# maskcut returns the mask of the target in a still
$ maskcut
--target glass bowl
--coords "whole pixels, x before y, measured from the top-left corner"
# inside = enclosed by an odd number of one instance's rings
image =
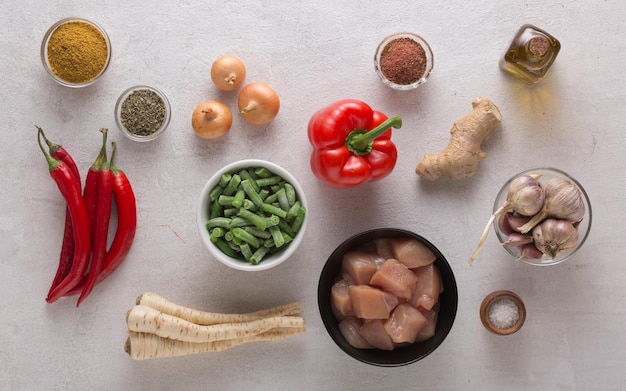
[[[97,23],[83,18],[75,17],[70,17],[61,20],[50,27],[44,36],[41,46],[41,59],[45,69],[56,82],[64,86],[75,88],[85,87],[94,83],[102,77],[109,65],[111,57],[111,42],[105,30]],[[106,59],[101,63],[95,63],[89,57],[93,51],[93,47],[82,43],[89,34],[93,39],[106,45],[107,52]],[[55,46],[58,50],[53,49],[50,45],[55,43],[56,39],[61,39],[55,33],[64,33],[58,29],[67,27],[71,24],[76,24],[82,31],[73,33],[80,37],[80,41],[64,41],[62,46]],[[61,57],[53,60],[49,54],[53,51]],[[77,72],[81,72],[81,67],[85,75],[76,76]]]
[[[303,240],[307,223],[309,218],[308,206],[303,189],[293,175],[281,166],[268,161],[256,159],[245,159],[228,164],[217,171],[209,178],[201,192],[198,203],[196,221],[201,241],[210,254],[221,263],[236,270],[247,271],[260,271],[269,269],[280,265],[293,255]],[[292,241],[277,251],[270,251],[257,264],[247,261],[243,257],[226,255],[212,239],[207,224],[211,215],[211,208],[215,197],[212,193],[220,183],[223,174],[235,174],[251,168],[264,168],[274,175],[278,175],[286,182],[293,186],[296,198],[306,210],[300,228],[296,231]],[[282,222],[291,223],[287,219]]]
[[[569,252],[558,254],[555,258],[551,258],[545,255],[539,259],[534,259],[521,257],[521,252],[518,247],[510,246],[503,246],[515,259],[531,265],[544,266],[556,265],[566,260],[575,254],[579,248],[583,245],[589,235],[592,219],[592,211],[590,201],[586,192],[579,182],[564,171],[554,168],[535,168],[518,173],[506,182],[499,192],[495,200],[493,210],[496,211],[505,203],[511,182],[520,175],[529,174],[536,174],[540,175],[539,181],[542,185],[552,178],[560,178],[569,180],[580,190],[585,208],[585,214],[582,220],[577,226],[579,235],[578,242],[575,248]],[[498,223],[499,219],[497,218],[493,222],[494,229],[498,238],[501,243],[505,242],[507,238],[507,233],[503,232]]]
[[[325,327],[329,335],[338,347],[349,356],[364,363],[381,367],[398,367],[414,363],[426,357],[437,349],[443,342],[451,330],[455,320],[458,306],[458,291],[455,277],[451,266],[441,252],[431,242],[419,235],[407,230],[395,228],[375,228],[353,235],[340,244],[331,254],[327,260],[320,275],[318,286],[318,305],[320,314]],[[381,238],[402,238],[415,239],[431,250],[436,256],[434,264],[439,270],[442,288],[439,298],[439,312],[433,336],[421,342],[417,342],[397,348],[391,351],[376,349],[361,349],[351,346],[341,332],[338,318],[333,308],[331,289],[341,274],[343,256],[348,252],[359,248]]]
[[[140,142],[145,142],[153,140],[160,136],[167,129],[171,115],[171,109],[170,104],[166,96],[163,92],[156,88],[144,85],[137,85],[126,90],[121,94],[116,103],[115,108],[115,119],[118,127],[126,137],[132,140]],[[124,114],[125,111],[130,114]]]
[[[428,43],[421,36],[408,32],[401,32],[389,36],[383,39],[377,47],[374,58],[375,71],[385,85],[393,89],[400,90],[411,90],[426,82],[433,69],[434,59],[432,51]],[[406,41],[416,43],[424,49],[424,71],[419,75],[406,75],[407,72],[415,72],[415,64],[410,61],[408,65],[403,66],[398,75],[392,76],[386,69],[385,63],[380,63],[388,53],[389,55],[389,50],[396,42]],[[408,79],[406,83],[400,82],[400,77],[405,77]]]

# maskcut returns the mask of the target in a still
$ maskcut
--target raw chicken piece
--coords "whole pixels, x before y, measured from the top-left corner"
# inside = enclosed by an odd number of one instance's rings
[[[342,274],[343,278],[354,283],[355,285],[367,284],[378,268],[375,258],[373,253],[355,250],[354,251],[350,251],[344,254],[342,261]]]
[[[360,333],[363,338],[372,346],[378,349],[391,351],[395,348],[395,344],[389,335],[386,331],[384,325],[384,320],[376,319],[378,320],[374,320],[364,321],[364,322],[360,329]]]
[[[349,344],[354,347],[360,349],[372,349],[373,347],[362,337],[360,333],[360,329],[363,323],[360,319],[353,317],[348,317],[340,322],[338,326],[341,333]]]
[[[428,265],[413,269],[413,273],[417,276],[417,283],[412,296],[408,302],[416,308],[422,308],[428,311],[432,310],[434,306],[438,301],[439,295],[441,291],[441,280],[438,268],[433,263]]]
[[[355,316],[363,319],[385,319],[389,318],[390,313],[398,304],[398,299],[395,295],[367,285],[349,285],[348,290],[352,305]]]
[[[379,287],[385,291],[407,300],[411,298],[417,284],[417,276],[402,263],[395,259],[391,258],[384,262],[383,264],[376,273],[374,273],[369,283]]]
[[[390,318],[384,323],[384,328],[391,338],[396,343],[413,343],[423,328],[427,326],[428,320],[419,310],[407,303],[404,303],[397,306],[392,313]]]
[[[394,238],[392,242],[392,246],[394,257],[409,268],[414,268],[427,265],[433,262],[436,258],[435,254],[427,247],[416,239],[410,238]]]
[[[416,338],[416,342],[421,342],[427,340],[435,335],[436,327],[438,316],[438,311],[439,310],[435,309],[431,311],[421,311],[423,315],[427,318],[428,322],[426,326],[421,329]]]
[[[342,279],[337,282],[331,287],[331,300],[333,308],[335,311],[335,315],[342,318],[349,316],[354,316],[352,301],[349,294],[348,290],[349,284],[346,280]]]
[[[386,260],[394,257],[392,247],[392,240],[394,239],[388,238],[379,238],[375,239],[376,253],[382,258]]]

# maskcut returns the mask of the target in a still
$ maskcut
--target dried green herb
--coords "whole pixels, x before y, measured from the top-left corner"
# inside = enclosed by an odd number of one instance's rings
[[[120,118],[123,126],[131,133],[138,136],[149,136],[158,130],[164,123],[166,116],[166,107],[164,102],[156,92],[148,89],[139,89],[128,95],[122,104],[120,114]]]

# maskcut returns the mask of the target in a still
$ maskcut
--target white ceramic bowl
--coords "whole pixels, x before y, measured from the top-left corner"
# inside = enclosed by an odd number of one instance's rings
[[[539,182],[544,185],[548,180],[555,178],[560,178],[569,180],[580,190],[585,208],[585,214],[581,222],[577,226],[579,236],[577,245],[572,251],[556,255],[555,259],[545,255],[539,259],[532,259],[520,257],[521,252],[519,248],[511,246],[502,246],[516,259],[528,264],[539,266],[547,266],[559,264],[574,255],[587,239],[590,231],[592,219],[592,211],[590,201],[586,192],[580,183],[568,174],[561,170],[553,168],[534,168],[517,174],[512,177],[503,185],[496,198],[494,204],[494,213],[506,200],[510,184],[516,178],[521,175],[528,174],[530,175],[537,174],[541,175]],[[499,240],[502,244],[508,236],[500,229],[498,222],[499,219],[495,219],[493,226]]]
[[[296,250],[302,241],[304,236],[307,222],[309,218],[308,209],[301,226],[293,240],[282,249],[274,253],[268,253],[259,263],[255,265],[241,258],[237,258],[229,256],[222,252],[211,239],[206,224],[209,219],[210,213],[210,193],[219,183],[223,173],[236,173],[243,169],[255,167],[264,167],[274,174],[279,176],[292,185],[296,192],[297,198],[301,203],[303,207],[307,208],[307,204],[303,189],[292,174],[283,168],[271,162],[257,159],[244,159],[227,165],[216,172],[212,176],[205,185],[200,195],[197,211],[197,225],[199,232],[201,241],[213,257],[223,264],[235,269],[245,271],[257,271],[270,269],[282,263],[290,257]]]

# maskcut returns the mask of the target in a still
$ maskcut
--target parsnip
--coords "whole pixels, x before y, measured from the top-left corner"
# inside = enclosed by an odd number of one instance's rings
[[[153,308],[143,305],[136,305],[127,313],[127,325],[129,331],[155,334],[161,337],[190,342],[209,342],[234,339],[252,336],[268,331],[274,328],[304,328],[304,318],[294,316],[277,316],[238,323],[226,323],[210,325],[199,325],[169,314],[163,313]]]
[[[264,341],[275,341],[298,335],[305,333],[305,328],[295,328],[291,329],[272,330],[253,336],[228,340],[200,343],[187,342],[164,338],[158,336],[153,334],[130,332],[127,340],[125,344],[125,350],[133,360],[142,360],[156,358],[177,357],[194,354],[209,352],[218,352],[241,345],[246,343]]]
[[[487,156],[485,152],[481,150],[481,144],[490,137],[496,125],[501,122],[502,116],[498,108],[488,99],[479,97],[472,102],[473,111],[454,123],[450,132],[451,136],[449,144],[443,151],[437,154],[425,154],[416,167],[416,173],[422,178],[429,180],[435,180],[443,176],[447,176],[453,179],[460,179],[474,176],[479,162]]]
[[[179,305],[172,302],[154,293],[147,292],[140,295],[136,301],[136,305],[145,305],[164,313],[201,325],[211,325],[225,323],[235,323],[244,322],[261,319],[270,316],[279,316],[298,315],[300,312],[300,303],[296,302],[283,305],[264,310],[243,314],[231,314],[217,313],[201,311]]]

